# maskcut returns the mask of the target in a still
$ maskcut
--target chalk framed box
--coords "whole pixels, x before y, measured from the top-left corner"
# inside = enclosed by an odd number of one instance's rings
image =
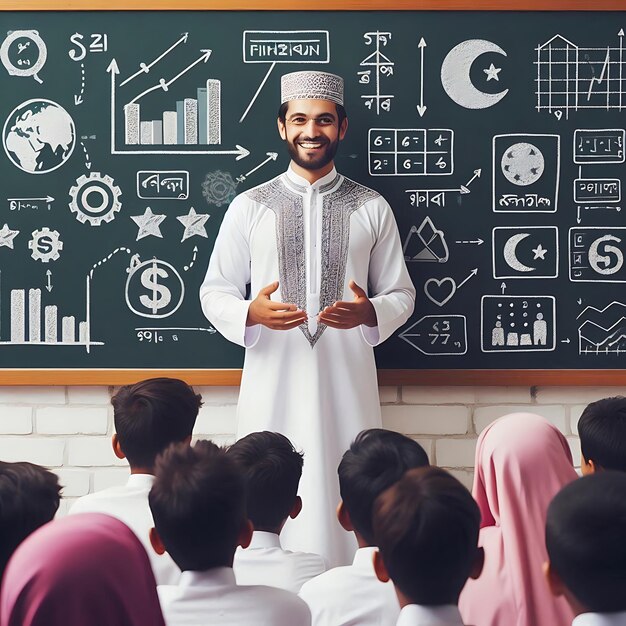
[[[410,350],[417,350],[421,359],[424,355],[427,358],[415,369],[409,367],[393,367],[393,355],[384,354],[386,367],[379,369],[379,385],[482,385],[507,386],[522,385],[522,386],[581,385],[581,386],[613,386],[626,384],[626,370],[618,367],[621,344],[618,344],[617,356],[612,353],[609,356],[608,345],[606,354],[596,347],[595,355],[587,348],[586,354],[581,347],[581,328],[568,328],[568,333],[558,334],[555,328],[553,349],[545,355],[533,356],[530,361],[519,361],[520,356],[506,356],[506,349],[510,348],[514,354],[518,346],[504,342],[504,356],[497,357],[500,359],[497,367],[447,367],[446,357],[450,355],[440,349],[438,352],[429,353],[420,347],[411,344],[411,335],[403,337]],[[537,12],[537,18],[548,12],[590,12],[589,15],[598,15],[604,12],[626,10],[626,3],[623,0],[520,0],[520,2],[511,2],[510,0],[476,0],[470,3],[468,0],[417,1],[418,0],[368,1],[368,2],[343,0],[341,3],[329,0],[319,0],[314,7],[304,7],[290,0],[260,2],[256,0],[217,0],[211,2],[186,0],[174,3],[171,0],[153,0],[149,2],[139,0],[79,1],[22,0],[19,3],[0,0],[0,12],[22,13],[28,17],[28,12],[103,12],[147,11],[146,12],[166,12],[166,11],[186,12],[187,11],[220,11],[226,13],[252,11],[266,14],[267,12],[301,12],[301,11],[336,12],[337,15],[351,12],[385,12],[387,14],[403,14],[403,12],[463,12],[462,15],[481,15],[482,12],[496,12],[503,15],[513,12],[523,15],[528,12]],[[12,367],[10,363],[12,351],[15,347],[0,345],[0,385],[124,385],[151,376],[175,376],[196,385],[237,386],[241,380],[241,370],[237,368],[139,367],[126,369],[122,367]],[[571,358],[566,352],[556,360],[554,368],[534,368],[532,358],[544,363],[560,350],[571,350],[570,342],[575,344],[574,331],[578,330],[578,354]],[[417,314],[406,326],[415,324],[420,315],[433,319],[458,317],[453,314],[447,315],[442,313],[443,305],[448,302],[431,300],[430,308]],[[565,301],[570,295],[570,291],[581,288],[576,280],[569,280],[559,294]],[[610,114],[618,106],[611,99],[611,77],[606,77],[607,110]],[[619,112],[623,111],[621,102],[622,92],[626,109],[626,71],[624,78],[619,74]],[[492,292],[497,292],[500,283],[496,267],[496,250],[492,250],[493,278],[496,287],[488,285]],[[528,219],[530,224],[526,229],[539,228],[546,224],[545,216],[534,215]],[[559,224],[565,232],[565,226],[576,229],[575,213],[559,219]],[[551,103],[550,114],[553,108],[568,116],[575,108],[569,104],[569,92],[562,110]],[[581,366],[585,359],[602,358],[601,367],[590,369]],[[471,348],[487,360],[491,347],[488,345],[486,350],[476,342]],[[497,229],[516,228],[519,222],[511,221],[497,221]],[[621,56],[618,62],[611,60],[608,63],[608,70],[615,66],[620,73],[626,62]],[[603,127],[602,116],[585,122],[590,128]],[[378,118],[368,120],[369,126],[395,125],[395,122],[383,121],[382,117],[378,125]],[[568,205],[574,205],[573,199],[561,198],[560,211],[567,210]],[[607,219],[606,232],[614,232],[612,229],[618,229],[614,220]],[[596,311],[602,308],[600,303],[596,304],[595,293],[584,303],[593,303]],[[505,368],[508,358],[513,364],[522,363],[523,367]],[[415,209],[421,208],[419,189],[415,196]],[[550,293],[549,283],[542,283],[541,293]],[[405,226],[415,217],[408,217],[408,210],[403,212]],[[462,354],[460,350],[450,363],[459,363]],[[590,81],[594,80],[599,84],[604,78],[601,72]],[[525,281],[508,281],[508,289]],[[437,368],[428,368],[428,359],[434,357],[431,362],[437,363]],[[562,277],[568,272],[563,269],[563,254],[560,262]],[[607,59],[614,48],[610,45],[602,50],[607,50]],[[541,104],[541,85],[537,88],[539,105]],[[567,334],[567,346],[558,345]],[[572,78],[565,77],[565,85],[568,88]],[[421,126],[417,116],[412,123],[415,126]],[[481,271],[484,269],[487,273],[492,269],[483,264]],[[381,179],[370,178],[372,186]],[[5,326],[0,321],[0,338]],[[469,37],[472,35],[471,26],[465,34]],[[574,363],[575,369],[568,369],[567,364]],[[544,130],[546,126],[542,120],[538,124]],[[510,298],[525,297],[523,295],[511,295]],[[436,280],[439,288],[444,280]],[[578,82],[575,87],[575,97],[578,93]],[[492,79],[499,80],[497,74],[491,76]],[[584,230],[586,222],[584,220],[580,230]],[[569,61],[566,58],[565,67],[569,68]],[[367,163],[360,163],[367,170]],[[560,264],[557,257],[555,268]],[[565,145],[565,130],[562,134]],[[513,276],[513,278],[524,278],[524,276]],[[459,288],[460,279],[454,289]],[[571,298],[566,301],[569,308]],[[556,317],[552,320],[556,328]],[[0,219],[3,224],[8,218]],[[435,309],[433,303],[442,309]],[[427,122],[422,122],[421,125],[426,126]],[[433,191],[429,188],[421,191]],[[555,90],[554,97],[559,95]],[[2,110],[9,108],[3,105]],[[509,214],[507,217],[516,220]],[[622,45],[620,38],[620,54]],[[490,173],[495,180],[495,174]],[[430,298],[426,289],[425,294]],[[589,229],[597,226],[588,226]]]

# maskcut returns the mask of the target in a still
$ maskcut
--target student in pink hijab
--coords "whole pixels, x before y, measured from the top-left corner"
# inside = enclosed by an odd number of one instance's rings
[[[33,533],[16,550],[5,571],[0,594],[0,626],[165,626],[158,599],[155,581],[147,554],[141,543],[130,529],[120,521],[107,515],[90,513],[72,516],[51,522]]]
[[[562,487],[577,478],[567,441],[557,428],[540,416],[528,413],[514,413],[496,420],[481,433],[477,443],[473,492],[481,512],[481,526],[479,543],[485,550],[485,562],[482,574],[478,579],[468,581],[460,597],[459,607],[464,623],[479,626],[569,626],[574,616],[572,610],[563,599],[556,599],[551,595],[543,575],[542,567],[547,558],[544,538],[547,509],[551,500]]]

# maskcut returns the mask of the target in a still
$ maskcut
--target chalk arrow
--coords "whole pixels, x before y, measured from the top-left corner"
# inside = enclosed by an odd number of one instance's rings
[[[119,74],[119,68],[114,57],[106,70],[111,76],[111,109],[110,113],[111,117],[111,153],[115,153],[115,80],[115,76]]]
[[[462,282],[457,285],[457,289],[458,289],[462,286],[469,280],[473,277],[477,275],[478,271],[478,268],[474,268],[470,273]]]
[[[623,69],[624,37],[625,33],[622,27],[618,33],[619,41],[619,87],[619,110],[622,111],[622,102],[623,92],[621,88],[622,83]]]
[[[264,161],[252,169],[244,175],[244,179],[246,178],[269,162],[274,161],[278,158],[278,153],[271,152],[266,153],[267,157]]]
[[[470,179],[465,185],[466,188],[470,186],[473,181],[477,178],[480,178],[482,170],[481,169],[478,169],[474,170],[473,175]]]
[[[455,243],[460,244],[470,244],[481,245],[485,242],[480,238],[476,240],[459,240],[455,241]]]
[[[504,294],[506,289],[506,283],[504,282],[502,282],[500,288],[501,286],[501,293]]]
[[[80,66],[81,76],[81,87],[80,92],[77,96],[75,93],[74,98],[75,106],[82,104],[83,100],[82,96],[83,96],[85,85],[85,74],[84,63],[81,62]]]
[[[564,340],[561,340],[561,343],[565,343],[569,344],[570,343],[570,339],[568,338]]]
[[[50,269],[46,270],[47,282],[46,289],[50,292],[51,292],[53,288],[52,281],[51,282],[52,273]]]
[[[43,202],[44,201],[48,203],[48,204],[54,201],[55,200],[54,198],[50,196],[45,196],[47,197],[29,198],[7,198],[7,201],[15,201],[32,202],[39,201]]]
[[[582,298],[579,298],[577,301],[578,304],[581,305],[582,305]]]
[[[165,154],[170,155],[174,154],[181,155],[236,155],[236,160],[241,160],[249,155],[250,151],[240,145],[236,145],[234,150],[207,150],[199,151],[177,150],[116,150],[115,143],[115,110],[116,88],[116,77],[120,72],[116,59],[113,59],[105,71],[111,73],[111,154],[117,154],[121,155],[130,154]],[[167,89],[167,87],[195,65],[203,61],[207,62],[211,54],[211,50],[205,50],[202,56],[172,79],[168,81],[161,80],[165,87],[160,84],[148,90],[136,98],[135,101],[150,91],[161,88]]]
[[[120,86],[123,86],[138,76],[143,73],[148,73],[152,67],[167,55],[179,45],[182,43],[186,43],[188,39],[188,32],[182,34],[181,38],[169,48],[149,64],[140,63],[140,69],[121,83]]]
[[[236,144],[236,151],[233,152],[238,154],[238,155],[235,160],[240,160],[246,157],[250,154],[250,151],[245,148],[241,146]]]
[[[581,222],[580,206],[578,206],[577,209],[577,219],[576,217],[577,224],[580,224]]]
[[[273,62],[270,66],[266,74],[258,88],[240,119],[239,123],[243,122],[256,100],[269,77],[273,70],[276,65],[276,62]]]
[[[207,62],[212,54],[212,50],[206,49],[208,50],[202,50],[203,54],[201,56],[171,79],[167,81],[165,79],[161,78],[157,84],[141,93],[128,103],[132,104],[136,102],[144,96],[153,91],[160,89],[164,91],[168,91],[169,86],[198,64]]]
[[[198,251],[198,247],[194,245],[193,252],[193,256],[191,262],[187,265],[184,266],[184,271],[187,271],[192,268],[196,260]]]
[[[424,114],[427,108],[424,103],[424,50],[427,45],[423,37],[419,41],[418,47],[420,50],[420,104],[416,107],[421,118]]]

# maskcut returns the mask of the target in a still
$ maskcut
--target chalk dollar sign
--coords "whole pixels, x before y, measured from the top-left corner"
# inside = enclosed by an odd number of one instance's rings
[[[172,297],[171,292],[165,285],[159,284],[158,278],[160,277],[166,280],[169,276],[168,272],[154,261],[151,266],[142,272],[141,278],[141,282],[143,286],[151,290],[151,296],[141,295],[139,299],[142,305],[149,309],[155,314],[161,309],[169,305]]]
[[[157,318],[169,317],[181,306],[184,296],[185,288],[180,273],[170,264],[157,258],[141,262],[137,256],[131,262],[125,288],[126,303],[132,312],[142,317]]]

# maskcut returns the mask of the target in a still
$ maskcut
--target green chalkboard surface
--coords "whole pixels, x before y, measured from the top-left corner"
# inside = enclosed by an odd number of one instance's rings
[[[335,161],[339,172],[383,193],[394,209],[407,262],[418,293],[413,318],[376,352],[382,369],[620,369],[626,359],[626,221],[622,210],[626,93],[625,13],[533,12],[103,12],[0,12],[0,118],[3,148],[0,152],[0,368],[239,368],[244,354],[214,331],[199,307],[198,292],[219,227],[231,197],[282,172],[289,161],[275,124],[281,73],[315,67],[344,76],[350,129]]]

